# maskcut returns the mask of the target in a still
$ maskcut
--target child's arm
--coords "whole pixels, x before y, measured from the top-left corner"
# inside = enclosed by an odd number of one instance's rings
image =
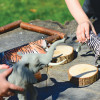
[[[74,17],[78,24],[77,30],[76,33],[78,41],[83,42],[87,41],[85,40],[87,39],[85,38],[89,39],[89,29],[91,28],[95,34],[96,34],[95,30],[93,26],[88,17],[83,10],[79,2],[79,0],[65,0],[66,3],[68,7],[70,12],[71,12],[72,16]],[[86,37],[85,36],[86,33]]]

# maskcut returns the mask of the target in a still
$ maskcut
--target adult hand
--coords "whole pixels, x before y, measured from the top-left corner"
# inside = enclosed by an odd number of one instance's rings
[[[90,28],[96,35],[96,32],[94,28],[94,27],[90,21],[86,21],[78,25],[76,33],[77,39],[79,42],[84,42],[88,39],[90,38],[89,35]]]
[[[3,100],[3,97],[6,97],[14,95],[14,94],[11,90],[23,91],[23,88],[20,87],[10,83],[6,80],[6,77],[11,73],[13,69],[11,68],[8,67],[10,66],[3,64],[1,66],[0,64],[0,69],[9,69],[7,70],[2,73],[0,73],[0,97],[1,99],[0,100]]]

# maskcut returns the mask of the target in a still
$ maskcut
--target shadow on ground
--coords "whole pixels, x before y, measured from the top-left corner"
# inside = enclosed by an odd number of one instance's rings
[[[40,87],[35,89],[39,90],[38,91],[38,99],[36,100],[44,100],[50,96],[52,96],[52,100],[58,100],[56,99],[60,96],[64,96],[65,95],[60,95],[60,93],[65,91],[67,89],[72,87],[76,87],[76,86],[67,81],[65,82],[56,82],[58,81],[53,78],[50,78],[50,79],[54,84],[54,85],[40,88]],[[44,96],[44,94],[45,94],[45,95]]]

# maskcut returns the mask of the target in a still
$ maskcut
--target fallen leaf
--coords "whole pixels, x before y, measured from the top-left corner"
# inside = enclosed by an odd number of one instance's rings
[[[36,13],[38,11],[35,9],[30,9],[31,12]]]

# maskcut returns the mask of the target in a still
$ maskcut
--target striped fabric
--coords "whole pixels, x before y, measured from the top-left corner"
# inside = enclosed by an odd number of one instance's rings
[[[18,62],[21,58],[22,57],[18,55],[17,52],[22,52],[23,54],[28,53],[40,53],[45,54],[46,53],[45,49],[47,46],[46,41],[41,39],[42,40],[34,41],[36,42],[31,42],[28,44],[24,46],[18,47],[8,51],[4,52],[3,55],[2,60],[1,58],[2,63],[6,63],[7,65],[7,61],[10,62]]]
[[[100,37],[99,37],[96,35],[91,31],[90,32],[90,38],[87,42],[88,47],[93,51],[94,51],[95,57],[95,64],[97,64],[98,57],[100,56]]]

